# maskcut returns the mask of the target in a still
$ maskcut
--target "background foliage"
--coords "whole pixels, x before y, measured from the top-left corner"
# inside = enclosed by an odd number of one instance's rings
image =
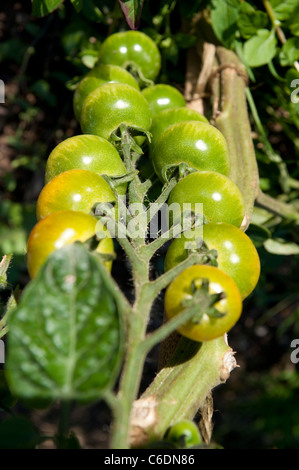
[[[65,0],[34,0],[32,7],[16,1],[2,2],[0,16],[0,78],[5,82],[5,103],[0,108],[0,256],[11,253],[14,257],[8,272],[8,285],[1,290],[0,316],[4,311],[12,289],[22,289],[29,280],[25,262],[26,243],[29,232],[35,223],[35,202],[42,187],[45,163],[52,148],[67,137],[81,133],[73,114],[72,99],[74,86],[81,76],[96,63],[99,44],[108,34],[129,27],[123,13],[129,17],[129,24],[148,33],[159,45],[163,58],[163,65],[159,81],[170,83],[183,90],[186,70],[186,51],[197,42],[188,25],[194,15],[205,8],[204,15],[208,15],[211,29],[200,32],[208,38],[235,51],[246,66],[250,80],[248,103],[260,176],[260,186],[268,194],[299,209],[298,193],[299,189],[299,101],[293,81],[299,79],[299,3],[295,0],[246,1],[222,0],[119,2],[111,0]],[[242,318],[229,335],[229,343],[237,353],[237,360],[241,367],[234,372],[227,384],[215,390],[214,439],[226,448],[299,448],[298,408],[299,384],[298,366],[290,361],[292,339],[299,337],[298,252],[298,227],[291,221],[257,207],[248,233],[253,237],[261,257],[262,273],[258,286],[246,301]],[[88,424],[83,434],[87,445],[93,446],[93,429],[101,424],[105,426],[108,414],[97,408],[97,419]],[[125,284],[124,266],[121,261],[115,263],[113,273],[127,291],[131,287]],[[0,397],[3,409],[10,399],[0,385]],[[155,371],[154,356],[147,366],[148,378]],[[6,424],[0,423],[0,435],[10,436]],[[30,438],[29,448],[36,436],[34,429],[26,433]],[[153,268],[161,270],[161,260]],[[21,408],[21,412],[32,414],[30,410]],[[51,421],[51,414],[42,418]]]

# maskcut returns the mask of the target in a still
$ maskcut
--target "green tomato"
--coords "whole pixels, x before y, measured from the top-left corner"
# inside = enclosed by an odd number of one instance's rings
[[[178,332],[182,335],[194,341],[202,342],[211,340],[221,336],[232,328],[238,320],[242,312],[242,301],[240,293],[237,286],[231,277],[216,267],[205,265],[194,265],[184,270],[166,289],[164,302],[166,317],[170,319],[180,314],[186,308],[186,302],[192,301],[193,296],[200,290],[204,295],[203,299],[199,301],[199,312],[190,320],[178,328]],[[208,304],[201,312],[200,305],[203,309],[203,302],[208,298],[215,294],[219,294],[219,300],[213,303],[214,312],[212,313]],[[206,282],[208,285],[206,289]]]
[[[180,215],[186,210],[190,210],[197,214],[200,214],[200,206],[197,211],[196,203],[202,204],[202,212],[207,222],[225,222],[240,227],[242,223],[245,213],[245,209],[243,197],[237,185],[230,179],[226,176],[216,172],[210,171],[205,171],[201,172],[194,172],[189,174],[178,182],[171,192],[168,201],[168,205],[176,203],[173,207],[173,220],[178,221],[181,219]]]
[[[197,121],[187,121],[174,124],[167,128],[160,136],[155,143],[151,156],[154,168],[158,177],[165,182],[167,178],[165,172],[168,167],[184,163],[189,167],[200,171],[211,170],[228,176],[230,169],[230,164],[228,148],[225,138],[221,132],[216,128],[208,123]]]
[[[152,135],[152,141],[150,147],[150,149],[164,131],[172,125],[182,122],[189,121],[199,121],[204,122],[208,124],[207,118],[193,109],[184,106],[177,108],[171,109],[167,109],[160,111],[157,115],[153,116],[152,125],[150,131]]]
[[[27,266],[30,277],[34,278],[50,254],[55,250],[78,241],[84,242],[93,237],[100,231],[102,233],[106,231],[105,229],[96,218],[88,214],[82,212],[72,211],[59,211],[51,214],[38,222],[33,228],[29,236],[27,246]],[[107,232],[107,236],[100,240],[96,251],[103,254],[114,254],[114,249],[113,240]],[[112,266],[112,261],[105,261],[104,264],[109,272]]]
[[[116,65],[106,65],[102,64],[96,66],[88,73],[85,76],[79,83],[75,91],[73,99],[73,103],[74,111],[76,117],[80,122],[80,119],[83,103],[87,96],[91,92],[100,86],[107,83],[124,83],[129,85],[139,90],[139,86],[137,82],[131,74],[123,68]]]
[[[130,127],[141,128],[149,131],[151,124],[151,114],[148,102],[139,91],[127,84],[110,83],[101,86],[89,94],[84,102],[81,115],[81,126],[83,133],[94,134],[109,140],[112,133],[116,131],[122,123]]]
[[[143,89],[142,92],[143,95],[149,103],[153,117],[157,115],[160,111],[177,108],[184,107],[186,103],[185,99],[181,92],[173,86],[165,84],[156,84]]]
[[[89,214],[96,203],[105,202],[115,202],[115,197],[113,192],[106,180],[101,176],[87,170],[76,169],[62,172],[45,185],[38,198],[36,211],[38,220],[42,219],[54,212],[65,210],[70,210],[83,212]]]
[[[76,169],[88,170],[101,175],[105,174],[108,176],[120,176],[126,174],[126,168],[116,148],[108,141],[98,136],[85,134],[74,136],[67,139],[58,144],[52,151],[49,156],[46,164],[45,183],[48,183],[52,178],[65,171]],[[123,184],[117,189],[121,195],[125,194],[127,185]]]
[[[172,425],[167,431],[165,435],[165,439],[170,442],[174,444],[178,448],[192,448],[193,446],[197,446],[202,443],[202,439],[197,425],[193,421],[184,419]]]
[[[164,262],[164,270],[167,271],[188,257],[189,250],[200,252],[204,245],[208,250],[217,250],[217,263],[218,267],[232,278],[235,282],[239,289],[242,299],[245,299],[254,289],[259,279],[260,273],[260,260],[256,249],[250,238],[239,228],[230,224],[224,223],[208,223],[195,230],[183,232],[180,237],[173,240],[167,251]]]
[[[126,31],[124,32],[117,32],[107,37],[102,44],[99,53],[99,61],[104,64],[114,64],[126,68],[139,67],[144,77],[150,80],[155,80],[160,72],[161,64],[161,54],[156,44],[151,38],[141,31]]]

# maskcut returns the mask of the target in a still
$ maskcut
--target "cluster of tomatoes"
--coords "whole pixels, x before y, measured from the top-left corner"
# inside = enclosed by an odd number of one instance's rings
[[[189,204],[194,214],[198,210],[196,204],[201,203],[200,211],[204,221],[202,225],[186,231],[172,241],[166,253],[164,265],[165,272],[187,258],[190,253],[195,252],[202,254],[202,264],[193,265],[182,272],[167,288],[165,296],[165,311],[169,319],[195,304],[200,305],[199,313],[178,329],[182,335],[196,341],[207,341],[221,336],[232,328],[241,315],[243,301],[254,289],[258,281],[260,273],[260,260],[254,244],[241,228],[245,213],[244,200],[239,188],[230,178],[230,163],[228,147],[224,136],[201,115],[186,107],[161,111],[154,117],[151,130],[153,137],[149,152],[155,171],[161,181],[166,182],[176,169],[182,172],[182,176],[171,192],[168,201],[169,207],[176,203],[179,215],[184,214],[184,205]],[[173,221],[178,219],[174,209]]]
[[[185,233],[179,238],[175,238],[170,245],[165,258],[165,270],[169,270],[187,257],[190,251],[188,243],[193,241],[192,250],[205,251],[208,263],[195,265],[187,269],[170,284],[165,294],[165,308],[167,315],[171,317],[181,312],[196,295],[201,305],[206,305],[206,313],[194,318],[179,329],[180,333],[196,341],[205,341],[221,335],[233,326],[241,314],[242,300],[250,294],[258,281],[260,270],[259,258],[255,248],[248,236],[240,228],[244,215],[244,204],[242,196],[238,188],[229,177],[230,167],[229,154],[225,138],[204,116],[186,106],[184,95],[171,85],[155,83],[161,67],[161,56],[156,44],[142,32],[128,31],[110,35],[101,46],[98,64],[79,82],[74,94],[74,112],[81,125],[82,134],[66,139],[55,147],[49,156],[46,166],[45,183],[37,202],[37,222],[28,239],[27,262],[29,274],[33,278],[52,251],[75,241],[85,241],[93,237],[98,227],[98,221],[92,214],[92,208],[99,202],[115,202],[115,195],[103,174],[112,177],[125,175],[127,170],[122,159],[113,142],[119,127],[123,124],[134,131],[134,137],[140,145],[144,142],[144,131],[150,131],[152,138],[145,151],[159,179],[165,184],[178,169],[182,176],[170,193],[168,203],[178,205],[202,203],[205,223],[201,228],[200,237],[197,229]],[[112,256],[114,251],[113,240],[106,230],[107,236],[100,240],[96,251]],[[125,182],[117,188],[120,195],[126,194],[127,186]],[[112,261],[108,259],[105,264],[110,271]]]
[[[196,303],[201,306],[200,312],[177,330],[184,336],[196,341],[206,341],[220,336],[231,329],[241,315],[243,301],[254,289],[258,281],[260,273],[260,263],[257,251],[253,243],[241,228],[245,213],[243,196],[237,186],[230,178],[230,159],[226,141],[222,133],[209,123],[206,118],[195,111],[184,106],[178,108],[162,110],[154,114],[151,130],[152,138],[149,148],[149,154],[155,171],[162,182],[166,183],[177,170],[181,177],[170,194],[168,201],[169,207],[176,203],[178,215],[174,211],[173,220],[184,213],[184,205],[188,204],[194,213],[198,210],[196,204],[201,202],[204,224],[192,230],[186,230],[170,244],[166,254],[164,266],[165,272],[188,257],[189,253],[197,252],[202,254],[203,263],[192,266],[183,271],[167,288],[165,296],[165,310],[168,317],[172,318]]]

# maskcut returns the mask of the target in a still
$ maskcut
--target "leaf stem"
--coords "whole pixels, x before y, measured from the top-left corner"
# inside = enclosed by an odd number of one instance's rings
[[[273,148],[269,141],[263,125],[262,124],[250,89],[247,86],[246,91],[246,95],[249,106],[256,126],[260,135],[264,148],[265,152],[268,157],[270,161],[276,164],[279,170],[280,174],[280,183],[282,188],[285,193],[289,192],[289,176],[286,164],[282,159],[279,154],[276,153]]]
[[[256,200],[256,204],[261,207],[281,217],[294,220],[299,222],[299,213],[292,205],[285,203],[266,194],[260,191],[258,195]]]

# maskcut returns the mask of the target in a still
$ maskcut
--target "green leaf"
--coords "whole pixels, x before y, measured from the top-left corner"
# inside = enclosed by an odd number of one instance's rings
[[[83,0],[70,0],[74,7],[77,13],[78,13],[82,10],[83,4]]]
[[[68,400],[75,399],[86,402],[98,399],[106,389],[112,386],[119,368],[122,334],[121,322],[114,299],[107,288],[103,273],[109,275],[104,269],[97,257],[89,252],[82,244],[76,243],[52,253],[36,278],[30,282],[24,290],[18,306],[9,316],[8,350],[6,367],[9,372],[7,376],[8,382],[13,394],[22,399],[54,399]]]
[[[65,0],[32,0],[32,12],[33,16],[40,17],[46,16],[52,12],[61,5],[64,1]]]
[[[270,0],[270,3],[273,9],[275,16],[276,20],[282,21],[286,20],[292,17],[294,12],[294,11],[298,9],[298,0]]]
[[[144,0],[119,0],[120,5],[123,12],[126,18],[126,20],[130,28],[134,30],[138,28],[139,26]]]
[[[212,5],[211,16],[212,26],[215,33],[218,38],[226,47],[230,48],[234,40],[237,29],[237,21],[239,12],[240,4],[239,0],[213,0]]]
[[[261,10],[257,10],[248,3],[246,2],[241,3],[237,23],[240,33],[243,38],[247,39],[256,34],[258,30],[264,28],[268,25],[269,19],[267,14]]]
[[[266,29],[260,29],[257,34],[253,36],[244,43],[243,52],[246,62],[250,67],[258,67],[267,64],[276,54],[276,48],[277,42],[276,37],[274,31],[270,31]]]
[[[294,37],[289,39],[288,39],[283,45],[279,55],[280,64],[283,66],[288,66],[292,65],[295,61],[299,60],[299,37]]]
[[[294,13],[285,24],[285,26],[289,29],[291,34],[294,36],[299,36],[299,4],[298,7]]]
[[[268,239],[264,244],[265,249],[270,253],[280,255],[295,255],[299,254],[299,245],[293,242],[286,242],[285,240],[281,239]]]

